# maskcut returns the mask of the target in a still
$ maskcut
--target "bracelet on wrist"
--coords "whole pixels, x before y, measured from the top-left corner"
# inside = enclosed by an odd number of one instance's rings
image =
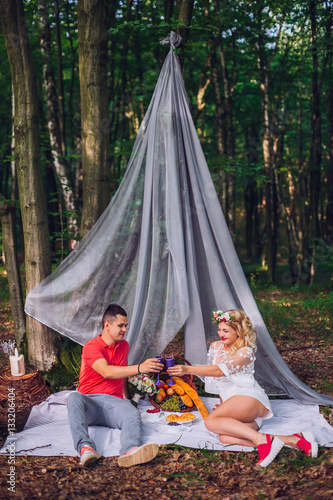
[[[138,374],[141,374],[140,370],[140,366],[141,364],[142,363],[138,364]]]

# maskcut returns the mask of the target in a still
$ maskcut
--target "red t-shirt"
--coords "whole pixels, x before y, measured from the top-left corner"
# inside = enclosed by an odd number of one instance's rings
[[[96,372],[92,367],[95,361],[104,357],[109,365],[124,366],[128,366],[128,359],[129,345],[127,341],[123,340],[113,345],[107,345],[99,334],[97,338],[92,339],[85,344],[82,351],[81,364],[78,391],[85,394],[109,394],[123,399],[123,379],[106,379]]]

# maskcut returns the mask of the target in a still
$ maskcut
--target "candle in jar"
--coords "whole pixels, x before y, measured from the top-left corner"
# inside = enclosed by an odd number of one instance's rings
[[[18,351],[16,347],[14,356],[9,356],[10,360],[11,374],[13,376],[21,376],[25,374],[25,367],[23,354],[19,355],[18,356]]]

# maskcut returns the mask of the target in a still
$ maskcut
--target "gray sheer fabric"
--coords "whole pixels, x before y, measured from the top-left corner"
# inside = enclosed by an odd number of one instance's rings
[[[304,402],[324,404],[332,404],[333,398],[317,394],[301,382],[288,368],[279,354],[263,322],[246,280],[229,234],[199,140],[190,113],[178,58],[172,49],[179,44],[179,38],[173,33],[167,38],[171,46],[162,69],[149,107],[138,133],[124,178],[115,196],[97,223],[53,273],[28,294],[25,307],[27,314],[82,345],[101,331],[101,316],[110,302],[120,303],[128,312],[130,325],[126,339],[130,342],[130,363],[140,362],[145,357],[160,353],[183,326],[185,339],[185,356],[193,364],[205,364],[208,344],[217,339],[217,327],[211,323],[211,311],[218,309],[243,308],[252,320],[258,332],[256,371],[258,381],[269,393],[286,394]]]

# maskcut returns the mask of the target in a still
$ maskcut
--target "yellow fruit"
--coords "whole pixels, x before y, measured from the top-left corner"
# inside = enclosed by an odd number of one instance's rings
[[[160,388],[158,393],[162,395],[163,399],[166,397],[166,393],[163,388]]]
[[[155,402],[159,404],[163,401],[164,397],[163,398],[162,394],[158,393],[155,397]]]

